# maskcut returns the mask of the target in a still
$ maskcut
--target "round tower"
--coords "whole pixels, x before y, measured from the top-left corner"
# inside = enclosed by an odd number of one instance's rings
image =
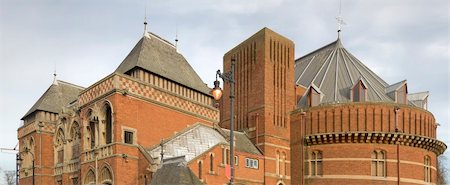
[[[295,78],[297,87],[296,92],[297,108],[291,115],[291,156],[297,156],[292,158],[292,184],[384,184],[435,184],[437,176],[437,157],[445,151],[446,146],[443,142],[436,140],[436,130],[437,124],[432,113],[427,110],[427,103],[428,92],[408,93],[407,81],[405,80],[391,85],[387,83],[346,50],[339,39],[295,61],[296,71]]]

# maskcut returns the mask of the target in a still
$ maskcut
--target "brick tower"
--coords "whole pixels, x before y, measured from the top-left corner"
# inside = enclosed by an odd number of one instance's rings
[[[235,126],[236,130],[246,132],[249,137],[252,141],[265,155],[265,184],[290,184],[290,158],[289,154],[290,146],[289,140],[290,126],[289,114],[295,108],[294,101],[295,86],[294,79],[294,43],[290,40],[267,28],[264,28],[234,48],[224,55],[224,71],[230,71],[230,59],[234,58],[236,62],[235,71]],[[229,99],[229,84],[224,84],[224,94],[221,105],[221,121],[220,123],[222,127],[229,128],[230,118]]]

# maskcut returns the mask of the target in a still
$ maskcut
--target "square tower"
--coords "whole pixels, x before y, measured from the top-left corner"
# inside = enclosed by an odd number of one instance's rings
[[[290,126],[289,114],[295,107],[294,59],[294,42],[267,28],[264,28],[228,52],[224,56],[224,72],[229,71],[231,66],[231,58],[235,59],[235,114],[235,129],[246,133],[257,147],[263,152],[266,157],[265,162],[265,184],[277,184],[281,183],[289,184],[290,172],[289,140]],[[221,118],[220,125],[229,129],[230,121],[229,89],[229,85],[227,82],[224,86],[224,93],[221,105]]]

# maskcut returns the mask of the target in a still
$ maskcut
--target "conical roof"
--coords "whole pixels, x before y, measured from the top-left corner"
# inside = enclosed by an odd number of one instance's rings
[[[323,94],[321,101],[321,103],[326,103],[347,102],[351,101],[350,95],[350,91],[353,86],[361,80],[367,89],[367,94],[366,101],[377,102],[377,101],[388,102],[394,101],[386,95],[386,89],[389,85],[343,47],[340,39],[337,40],[296,60],[295,75],[296,84],[308,88],[314,84]],[[299,103],[300,107],[306,105],[306,96],[303,96]]]
[[[183,85],[208,95],[210,90],[193,69],[187,61],[181,54],[177,52],[176,48],[169,42],[150,32],[148,35],[142,37],[132,50],[119,66],[116,70],[116,72],[125,73],[135,68],[141,68],[148,71]]]
[[[26,117],[34,112],[39,110],[44,111],[55,113],[59,113],[62,109],[62,107],[68,104],[73,101],[77,100],[79,93],[85,88],[70,83],[59,80],[57,80],[55,84],[55,81],[29,110],[22,118],[22,121]]]

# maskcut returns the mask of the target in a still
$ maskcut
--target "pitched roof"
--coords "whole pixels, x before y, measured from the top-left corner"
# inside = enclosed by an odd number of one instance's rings
[[[148,71],[198,91],[209,95],[210,90],[182,55],[178,53],[175,47],[169,42],[150,32],[149,36],[143,36],[116,70],[116,72],[125,73],[135,68],[141,68]]]
[[[169,158],[180,156],[184,156],[185,160],[189,162],[197,157],[201,155],[205,152],[211,149],[219,144],[229,144],[226,138],[229,134],[229,130],[225,129],[221,129],[225,132],[219,132],[222,130],[217,130],[214,128],[209,127],[202,124],[196,124],[192,126],[170,138],[163,143],[164,154],[164,158],[168,157]],[[261,153],[253,144],[247,137],[244,133],[240,132],[235,132],[235,136],[236,150],[247,153],[261,155]],[[148,150],[148,153],[154,158],[160,158],[161,146],[156,146]]]
[[[181,132],[174,136],[174,137],[167,140],[163,143],[164,154],[164,158],[168,157],[168,158],[180,156],[185,156],[185,160],[189,162],[193,159],[210,149],[218,144],[222,143],[226,144],[227,142],[223,136],[218,132],[212,128],[201,124],[196,124]],[[150,155],[154,158],[160,158],[161,146],[156,147],[148,151]]]
[[[259,155],[263,155],[262,154],[256,147],[248,138],[245,134],[246,133],[236,131],[234,132],[235,138],[235,147],[236,151]],[[227,129],[222,128],[222,129],[226,134],[228,138],[229,136],[229,130]]]
[[[203,184],[193,172],[186,166],[186,162],[184,158],[178,157],[176,158],[171,159],[167,160],[164,160],[164,162],[162,166],[155,173],[152,178],[150,185],[176,185],[174,184],[181,185],[201,185]]]
[[[79,93],[84,89],[83,87],[66,82],[57,80],[55,84],[54,82],[38,100],[21,119],[23,119],[34,112],[39,110],[44,111],[55,113],[59,113],[63,107],[73,101],[77,100]]]
[[[351,87],[359,80],[362,80],[367,87],[367,97],[366,101],[377,101],[392,102],[393,100],[386,95],[386,88],[389,85],[344,48],[339,38],[337,40],[296,60],[295,74],[296,84],[306,87],[313,85],[317,86],[324,96],[321,103],[348,102],[351,101],[350,92]],[[301,102],[307,102],[300,100],[300,104],[299,106],[305,106]]]

